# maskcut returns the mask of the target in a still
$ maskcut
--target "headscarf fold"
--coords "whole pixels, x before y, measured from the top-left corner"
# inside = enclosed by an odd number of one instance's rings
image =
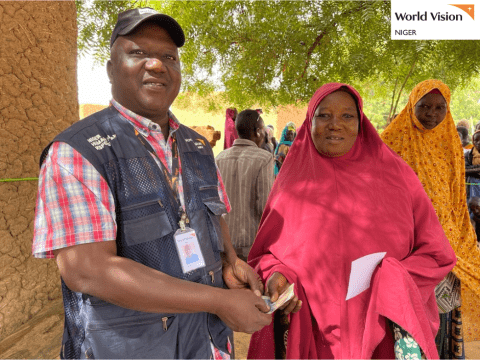
[[[414,172],[382,142],[375,129],[363,113],[362,99],[355,89],[346,84],[332,83],[319,88],[309,103],[306,119],[301,127],[270,193],[257,235],[249,256],[249,262],[265,281],[276,271],[282,273],[290,283],[295,283],[296,293],[303,302],[302,310],[291,315],[286,358],[393,358],[393,340],[386,336],[386,317],[396,322],[415,338],[429,358],[438,358],[434,340],[439,321],[434,292],[435,286],[453,267],[456,258],[444,235],[433,208]],[[312,118],[317,107],[326,96],[342,88],[347,90],[357,102],[360,116],[360,130],[352,149],[345,155],[333,158],[325,157],[318,153],[311,138]],[[385,258],[372,277],[370,288],[348,301],[346,297],[352,261],[376,252],[386,252]],[[272,330],[270,326],[254,334],[251,341],[248,358],[274,358]]]
[[[225,129],[224,150],[233,146],[233,144],[234,140],[238,138],[238,135],[235,126],[235,109],[229,107],[226,111]]]
[[[415,171],[431,201],[445,233],[457,257],[457,263],[453,270],[456,276],[460,278],[461,282],[480,297],[480,256],[477,246],[475,231],[471,224],[466,201],[464,152],[450,110],[450,91],[447,85],[439,80],[431,79],[422,82],[415,86],[410,95],[407,105],[384,131],[381,136],[385,143],[405,160],[410,167]],[[415,115],[415,105],[419,100],[434,89],[438,89],[446,100],[447,106],[447,113],[443,121],[433,129],[425,129]]]

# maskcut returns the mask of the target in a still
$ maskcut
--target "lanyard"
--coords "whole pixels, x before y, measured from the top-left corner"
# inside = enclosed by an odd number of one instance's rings
[[[140,142],[151,154],[157,158],[160,164],[160,167],[172,191],[175,200],[179,208],[180,215],[184,214],[183,209],[179,200],[178,190],[179,168],[179,158],[176,137],[174,133],[172,136],[172,173],[170,173],[166,167],[160,159],[158,155],[142,134],[135,128],[135,134],[137,138]]]

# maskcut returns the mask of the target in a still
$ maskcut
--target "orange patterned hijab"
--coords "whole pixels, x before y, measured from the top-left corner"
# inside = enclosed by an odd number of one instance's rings
[[[403,158],[416,173],[432,203],[446,235],[459,260],[453,270],[463,283],[480,296],[480,254],[477,248],[475,232],[470,222],[466,201],[465,178],[465,166],[462,146],[450,110],[450,91],[447,85],[438,80],[430,79],[419,83],[411,92],[407,105],[382,133],[381,138],[388,146]],[[421,98],[434,89],[438,89],[446,100],[447,106],[447,114],[443,121],[436,127],[430,130],[424,128],[415,115],[414,107]]]

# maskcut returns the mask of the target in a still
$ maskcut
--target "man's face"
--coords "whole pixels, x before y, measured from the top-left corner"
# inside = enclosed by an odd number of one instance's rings
[[[473,214],[478,218],[480,218],[480,204],[472,203],[470,205],[470,209]]]
[[[256,143],[258,147],[262,147],[265,144],[266,140],[266,132],[263,119],[260,116],[258,122],[257,120],[257,125],[256,129],[255,138],[254,142]]]
[[[177,47],[166,30],[153,23],[147,23],[141,25],[133,34],[118,37],[111,49],[111,59],[107,64],[107,70],[112,86],[112,92],[113,98],[126,108],[140,115],[155,121],[166,118],[168,110],[179,92],[181,81],[180,62]]]
[[[466,147],[464,146],[468,145],[468,139],[465,137],[464,136],[462,132],[457,130],[459,136],[463,147]]]
[[[186,257],[190,257],[191,256],[193,251],[192,250],[190,245],[186,245],[184,248],[185,253]]]

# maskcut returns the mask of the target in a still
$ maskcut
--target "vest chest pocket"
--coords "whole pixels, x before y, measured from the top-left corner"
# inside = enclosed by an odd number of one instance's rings
[[[159,239],[168,234],[174,231],[170,223],[169,219],[160,201],[159,200],[155,200],[121,208],[120,219],[121,226],[119,230],[124,232],[121,235],[126,245],[130,246],[137,245],[142,243]]]
[[[200,188],[200,193],[204,204],[208,210],[208,215],[213,226],[214,234],[213,234],[216,238],[216,242],[218,251],[223,252],[224,250],[223,239],[220,224],[220,217],[227,212],[225,204],[221,201],[218,195],[218,188],[215,186],[208,186],[210,187]],[[212,191],[216,195],[212,197]]]

